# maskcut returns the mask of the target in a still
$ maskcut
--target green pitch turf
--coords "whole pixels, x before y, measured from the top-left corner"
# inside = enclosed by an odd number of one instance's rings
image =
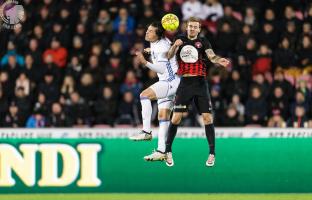
[[[89,193],[91,194],[43,194],[21,195],[0,195],[0,200],[53,200],[265,200],[312,200],[312,194],[149,194],[95,194]]]

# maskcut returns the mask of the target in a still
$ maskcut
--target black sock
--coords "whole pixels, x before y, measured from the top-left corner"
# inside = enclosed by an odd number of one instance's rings
[[[208,124],[210,125],[205,125],[205,130],[206,136],[209,146],[210,154],[213,154],[214,156],[215,152],[215,132],[214,125],[212,124]]]
[[[166,152],[172,152],[172,144],[177,132],[177,129],[178,125],[172,124],[171,121],[168,129],[168,134],[166,142]]]

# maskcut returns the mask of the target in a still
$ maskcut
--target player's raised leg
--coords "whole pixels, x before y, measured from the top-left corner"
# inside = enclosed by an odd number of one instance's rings
[[[152,109],[151,100],[153,100],[157,98],[155,93],[152,88],[146,88],[140,95],[140,100],[142,108],[142,113],[141,111],[142,116],[143,126],[142,130],[137,134],[130,137],[129,139],[132,140],[137,141],[150,140],[152,139],[151,128],[151,121]]]

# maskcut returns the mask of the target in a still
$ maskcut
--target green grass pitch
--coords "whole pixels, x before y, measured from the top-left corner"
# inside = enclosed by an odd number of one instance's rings
[[[312,194],[149,194],[151,193],[145,194],[124,194],[89,194],[83,193],[85,194],[26,194],[28,195],[22,194],[18,195],[14,194],[10,195],[0,195],[0,200],[53,200],[106,200],[265,200],[312,200]]]

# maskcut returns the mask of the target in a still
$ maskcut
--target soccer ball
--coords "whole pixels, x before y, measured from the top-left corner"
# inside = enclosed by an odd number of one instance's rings
[[[177,16],[174,14],[171,13],[164,15],[161,20],[161,23],[164,29],[168,31],[172,31],[176,30],[179,26],[179,20]]]

